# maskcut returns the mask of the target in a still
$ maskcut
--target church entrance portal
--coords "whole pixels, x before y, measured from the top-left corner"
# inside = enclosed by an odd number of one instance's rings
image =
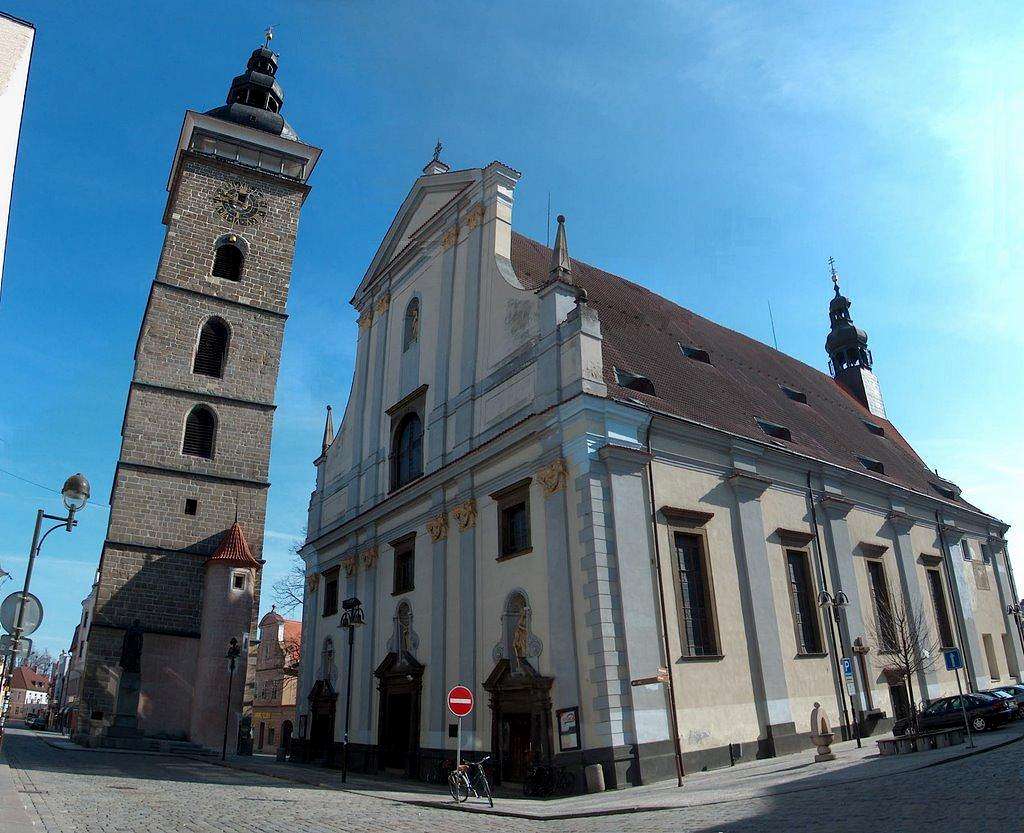
[[[492,747],[496,758],[498,782],[522,782],[526,777],[530,765],[550,761],[553,754],[551,734],[551,708],[550,691],[554,679],[539,675],[527,660],[517,660],[518,670],[513,672],[508,660],[501,659],[483,685],[488,692],[492,717]]]
[[[416,659],[407,653],[400,655],[393,652],[388,654],[375,672],[379,682],[378,746],[379,750],[378,768],[410,777],[417,777],[418,768],[422,677],[424,668]]]
[[[310,756],[312,760],[323,760],[327,759],[334,741],[335,719],[337,696],[329,680],[317,680],[309,695],[311,717],[309,739]]]

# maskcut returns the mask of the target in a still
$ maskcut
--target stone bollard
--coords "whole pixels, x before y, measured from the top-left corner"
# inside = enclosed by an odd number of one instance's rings
[[[605,782],[603,768],[601,764],[593,764],[585,767],[585,778],[588,793],[592,793],[605,791]]]
[[[810,721],[810,738],[816,749],[815,762],[819,762],[835,760],[835,756],[830,747],[835,737],[834,733],[830,731],[830,725],[826,714],[818,702],[815,702]]]

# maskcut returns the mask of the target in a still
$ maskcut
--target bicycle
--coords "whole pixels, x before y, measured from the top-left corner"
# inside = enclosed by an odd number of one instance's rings
[[[431,784],[442,784],[446,783],[450,774],[454,768],[454,761],[451,759],[440,759],[433,762],[427,769],[425,775],[425,780]]]
[[[576,783],[576,776],[564,767],[547,764],[538,764],[531,767],[528,772],[523,786],[524,796],[531,797],[546,798],[556,794],[570,795],[575,791]]]
[[[476,762],[464,763],[455,768],[448,777],[449,789],[456,803],[467,801],[471,792],[474,797],[487,799],[491,808],[494,806],[489,785],[483,765],[491,756],[487,756]]]

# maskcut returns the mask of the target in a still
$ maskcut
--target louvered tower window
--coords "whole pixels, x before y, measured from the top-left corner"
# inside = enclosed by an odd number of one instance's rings
[[[202,328],[199,339],[193,369],[194,373],[217,378],[223,377],[229,338],[228,326],[221,320],[217,318],[211,318]]]
[[[215,254],[213,268],[213,276],[238,281],[241,277],[243,258],[241,250],[236,246],[230,243],[225,243],[217,247]]]
[[[183,441],[182,452],[184,454],[211,459],[213,454],[216,430],[216,418],[211,409],[200,404],[191,411],[186,421]]]

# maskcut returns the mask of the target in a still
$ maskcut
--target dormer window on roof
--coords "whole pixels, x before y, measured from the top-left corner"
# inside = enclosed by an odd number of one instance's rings
[[[884,436],[885,432],[882,426],[868,420],[861,420],[869,432],[878,436]]]
[[[790,429],[758,418],[756,421],[760,429],[767,435],[775,439],[789,442],[793,441]]]
[[[785,385],[783,384],[778,385],[782,391],[790,400],[803,404],[808,404],[808,400],[807,395],[803,392]]]
[[[945,498],[952,500],[958,497],[958,490],[950,484],[929,481],[929,482],[933,489]]]
[[[657,395],[652,381],[644,375],[621,369],[616,367],[615,374],[617,384],[628,389],[653,396]]]
[[[858,460],[864,468],[875,473],[884,475],[885,473],[884,464],[877,460],[861,456],[858,456]]]
[[[710,355],[706,350],[692,346],[679,342],[678,345],[681,352],[687,358],[707,364],[711,365]]]

